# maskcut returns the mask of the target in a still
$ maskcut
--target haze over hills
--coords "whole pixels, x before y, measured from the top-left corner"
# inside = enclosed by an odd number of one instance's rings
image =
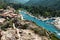
[[[56,9],[60,9],[60,0],[0,0],[1,1],[3,1],[9,3],[14,3],[19,4],[20,3],[28,6],[32,5],[35,6],[33,5],[39,6],[40,5],[41,6],[54,8]]]
[[[60,0],[29,0],[31,1],[27,2],[28,4],[27,5],[31,4],[29,5],[31,5],[35,4],[33,5],[52,5],[58,2]]]
[[[43,6],[50,7],[58,9],[60,9],[59,6],[60,8],[60,0],[30,0],[30,1],[25,4],[28,5],[39,5]]]
[[[19,4],[20,3],[24,4],[25,3],[29,1],[30,0],[0,0],[2,2],[13,3]]]

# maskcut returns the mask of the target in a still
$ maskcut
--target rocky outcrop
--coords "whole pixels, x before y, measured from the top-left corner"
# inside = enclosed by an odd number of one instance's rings
[[[37,28],[37,25],[34,23],[30,21],[27,21],[27,20],[23,20],[23,16],[21,14],[15,14],[15,10],[13,8],[10,8],[9,5],[6,10],[3,10],[3,13],[0,14],[2,17],[0,18],[0,22],[3,22],[4,24],[2,24],[2,26],[1,26],[1,30],[0,30],[0,40],[48,40],[48,37],[45,36],[41,36],[41,35],[39,36],[38,33],[35,33],[35,31],[32,29]],[[41,28],[38,29],[41,30]],[[5,20],[7,20],[5,21]],[[4,30],[6,30],[4,31]],[[38,31],[38,32],[40,32]],[[40,33],[39,34],[40,34]]]
[[[0,18],[0,25],[4,23],[6,19],[2,18]]]
[[[8,31],[1,31],[0,33],[1,37],[0,35],[1,39],[2,40],[42,40],[42,37],[39,36],[32,31],[27,29],[26,30],[20,29],[14,29],[10,28],[8,29],[6,30]],[[45,36],[44,38],[47,40],[48,40]]]
[[[56,27],[57,28],[60,30],[60,17],[57,17],[55,21],[53,23]]]

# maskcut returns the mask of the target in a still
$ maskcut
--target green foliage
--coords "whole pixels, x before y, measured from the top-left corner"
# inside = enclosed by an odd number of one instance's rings
[[[60,10],[52,9],[47,7],[39,6],[41,5],[37,6],[27,6],[20,4],[12,4],[12,7],[16,9],[20,9],[23,10],[24,9],[31,13],[33,13],[31,14],[38,17],[38,15],[46,17],[53,17],[60,16]],[[10,4],[9,3],[9,5],[10,5]]]
[[[24,24],[21,28],[23,29],[27,29],[29,27],[28,24]]]
[[[0,26],[2,30],[6,30],[8,28],[12,28],[13,26],[12,24],[12,20],[8,20],[10,21],[6,21],[3,25]]]
[[[51,36],[51,40],[60,40],[59,38],[58,38],[53,34],[49,35]]]
[[[0,6],[0,10],[1,9],[4,7]]]
[[[7,6],[9,6],[5,3],[0,3],[0,9],[3,9],[1,8],[6,9]]]
[[[6,30],[6,28],[9,28],[9,24],[7,22],[6,24],[1,26],[1,27],[2,30]]]
[[[24,10],[22,9],[28,10],[26,11],[33,13],[31,14],[38,17],[38,15],[46,17],[53,17],[60,16],[60,10],[53,9],[48,7],[44,7],[39,5],[40,6],[28,6],[20,4],[16,4],[10,3],[11,4],[3,3],[0,5],[0,10],[2,8],[6,8],[7,4],[8,5],[16,9],[16,10],[19,9]]]
[[[33,28],[32,30],[37,34],[41,36],[46,36],[46,33],[44,32],[48,32],[41,28]]]
[[[15,14],[18,14],[18,10],[17,11],[16,9]]]

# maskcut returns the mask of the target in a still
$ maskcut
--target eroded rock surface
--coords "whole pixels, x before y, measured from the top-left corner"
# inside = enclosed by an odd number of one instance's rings
[[[12,29],[10,28],[6,31],[2,31],[0,32],[1,34],[0,35],[2,35],[1,38],[1,40],[42,40],[42,37],[41,37],[36,34],[31,30],[25,29],[26,30],[20,29]],[[45,37],[45,39],[46,39],[46,38]]]

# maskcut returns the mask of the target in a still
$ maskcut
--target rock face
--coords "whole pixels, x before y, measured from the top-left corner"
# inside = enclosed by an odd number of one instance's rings
[[[43,39],[32,31],[27,29],[26,30],[20,29],[9,29],[6,31],[2,31],[0,32],[1,34],[0,35],[2,35],[1,38],[1,40],[41,40]],[[47,40],[45,37],[44,38]]]
[[[54,20],[54,24],[56,27],[57,28],[60,30],[60,17],[57,17],[55,21]]]
[[[4,18],[0,18],[0,24],[2,24],[6,21],[5,20]]]
[[[2,31],[1,34],[2,35],[1,40],[18,40],[19,38],[17,31],[14,29],[15,30],[10,29],[7,31]]]
[[[20,20],[20,18],[23,19],[21,14],[20,15],[19,14],[14,14],[15,12],[13,8],[11,8],[8,6],[6,10],[4,10],[4,12],[0,15],[3,16],[3,18],[0,18],[1,19],[0,22],[3,22],[5,24],[2,26],[2,28],[0,28],[1,30],[0,30],[0,40],[48,40],[48,37],[45,36],[39,36],[38,34],[35,34],[34,30],[32,30],[33,28],[37,28],[37,25],[32,22],[30,22],[26,20]],[[3,31],[4,29],[6,29],[6,31]],[[9,17],[7,18],[7,17]],[[10,20],[10,19],[12,19]],[[10,23],[10,22],[12,22]],[[7,26],[5,27],[5,26]],[[6,28],[6,27],[8,27]],[[18,28],[20,28],[18,29]],[[5,18],[6,17],[6,18]],[[8,19],[8,20],[7,19]],[[6,21],[5,21],[6,20]],[[4,22],[5,22],[5,23]],[[9,22],[9,23],[8,22]],[[3,27],[4,27],[4,28]],[[2,28],[3,28],[3,29]],[[32,29],[31,29],[32,28]]]

